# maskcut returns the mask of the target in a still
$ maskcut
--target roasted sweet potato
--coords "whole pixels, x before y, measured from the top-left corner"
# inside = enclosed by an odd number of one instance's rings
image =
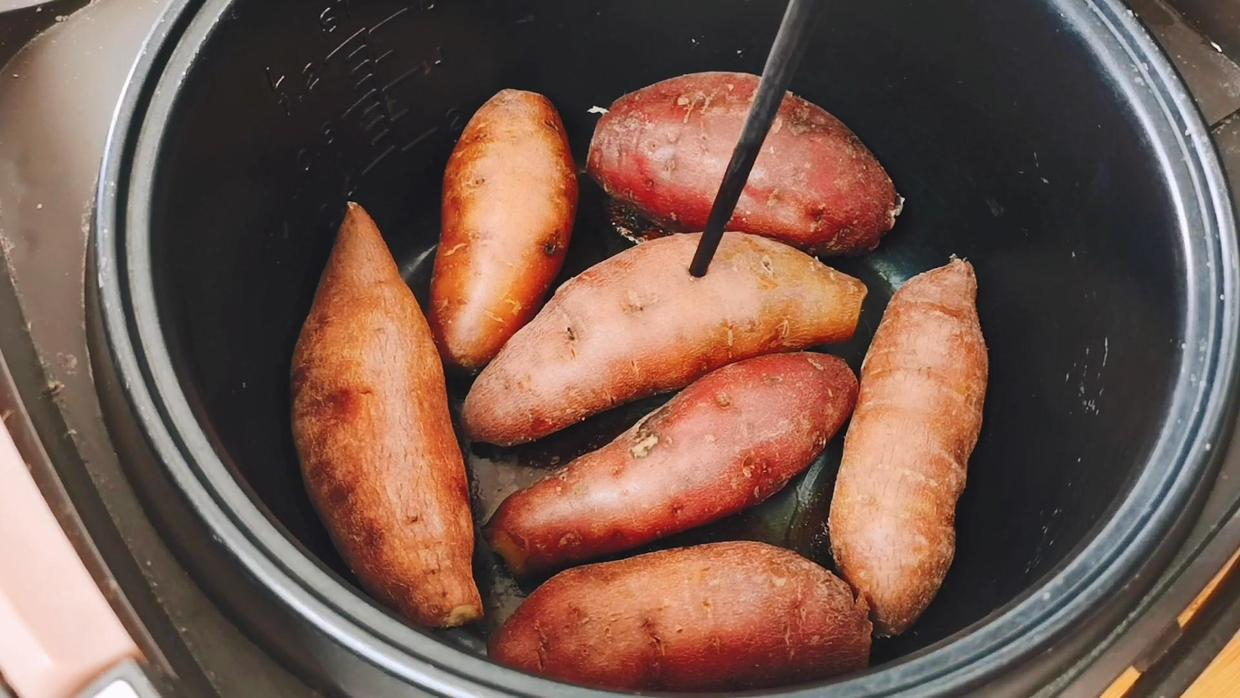
[[[561,268],[572,232],[578,196],[576,171],[561,119],[552,104],[542,95],[510,89],[499,92],[480,108],[465,128],[449,160],[444,177],[441,237],[431,285],[431,326],[445,362],[474,372],[487,363],[513,334],[532,317]]]
[[[857,379],[842,359],[815,353],[792,353],[757,357],[731,364],[706,375],[602,449],[583,456],[540,483],[507,497],[491,520],[486,534],[493,548],[517,575],[545,571],[637,547],[665,536],[709,523],[762,502],[810,465],[849,416],[857,396]]]
[[[742,233],[726,233],[708,273],[704,278],[692,278],[687,269],[700,235],[686,234],[651,240],[605,260],[565,283],[531,322],[519,330],[477,378],[463,405],[463,425],[472,439],[506,446],[538,439],[606,409],[650,395],[677,389],[715,368],[748,357],[847,340],[854,334],[866,288],[860,281],[829,268],[813,258],[782,243]]]
[[[976,307],[977,282],[971,264],[957,259],[946,265],[913,278],[892,297],[863,364],[858,404],[849,429],[829,515],[829,533],[835,558],[842,575],[870,602],[877,633],[897,636],[914,623],[938,592],[955,553],[955,507],[965,485],[967,462],[979,437],[989,362]]]
[[[825,569],[791,551],[756,542],[727,542],[657,552],[618,561],[575,568],[558,574],[535,591],[490,640],[490,658],[517,669],[568,682],[611,689],[725,691],[798,683],[862,669],[868,665],[871,628],[864,602],[855,599],[848,586]]]
[[[633,207],[672,231],[702,230],[757,90],[758,76],[740,73],[713,72],[685,75],[660,82],[619,98],[598,122],[588,155],[588,172],[609,195]],[[843,123],[816,105],[789,93],[784,99],[727,229],[771,237],[818,254],[853,254],[871,251],[892,227],[903,204],[890,178],[874,156]]]
[[[426,321],[373,221],[360,206],[351,203],[295,348],[291,374],[293,431],[307,491],[341,554],[367,590],[418,625],[437,627],[457,626],[480,618],[484,610],[472,574],[473,532],[465,470],[449,414],[443,370]]]

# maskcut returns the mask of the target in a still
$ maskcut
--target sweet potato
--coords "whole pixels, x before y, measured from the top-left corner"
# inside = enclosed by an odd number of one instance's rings
[[[340,552],[367,590],[420,626],[452,627],[481,618],[483,608],[472,575],[473,532],[465,469],[449,415],[443,371],[427,323],[373,221],[361,207],[351,202],[294,351],[291,374],[293,431],[307,491]]]
[[[703,377],[605,447],[580,458],[536,485],[508,496],[489,523],[486,537],[517,575],[545,571],[641,546],[657,539],[723,518],[762,502],[810,465],[850,414],[857,396],[857,381],[850,368],[839,358],[815,353],[794,353],[754,357],[719,369]]]
[[[726,233],[706,277],[693,278],[687,270],[700,234],[679,235],[648,241],[605,260],[565,283],[531,322],[519,330],[478,377],[464,403],[461,420],[473,440],[508,446],[540,438],[606,409],[650,395],[677,389],[715,368],[747,357],[848,340],[854,332],[866,290],[862,282],[829,268],[804,253],[775,241],[740,233]]]
[[[666,80],[621,97],[598,122],[588,155],[588,173],[613,197],[632,206],[673,232],[704,229],[709,212],[756,92],[759,77],[741,73],[713,72],[686,75]],[[727,229],[771,237],[818,254],[853,254],[871,251],[892,227],[903,204],[891,180],[876,158],[844,124],[821,108],[790,93],[784,99]]]
[[[615,689],[729,691],[810,681],[867,667],[872,632],[864,602],[856,600],[846,584],[823,568],[791,551],[756,542],[727,542],[656,552],[619,561],[579,567],[560,573],[536,590],[490,640],[489,651],[492,660],[521,670],[572,683]]]
[[[971,265],[958,259],[911,279],[892,297],[862,367],[859,401],[848,432],[829,516],[829,530],[834,556],[842,575],[869,601],[878,633],[897,636],[914,623],[936,594],[953,559],[955,546],[955,508],[966,481],[966,465],[980,433],[989,362],[976,307],[977,282]]]
[[[531,318],[561,268],[572,232],[578,196],[576,171],[561,119],[552,104],[542,95],[510,89],[499,92],[480,108],[465,128],[449,160],[443,182],[441,238],[432,278],[430,323],[445,362],[475,372],[489,361],[514,332]]]

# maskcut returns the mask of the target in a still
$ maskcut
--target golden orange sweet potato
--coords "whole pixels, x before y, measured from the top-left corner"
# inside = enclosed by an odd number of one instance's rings
[[[445,362],[474,372],[487,363],[510,337],[532,317],[561,267],[572,233],[578,194],[576,171],[562,122],[553,105],[543,95],[510,89],[499,92],[480,108],[465,128],[449,160],[444,177],[441,237],[432,277],[430,323]]]
[[[702,230],[753,100],[760,78],[745,73],[711,72],[678,76],[620,97],[597,124],[588,157],[588,172],[612,198],[637,209],[671,231]],[[843,123],[816,105],[789,93],[783,100],[727,229],[771,237],[819,254],[853,254],[871,251],[892,227],[903,203],[887,173],[870,151]]]
[[[609,444],[578,459],[546,479],[505,499],[485,529],[491,546],[517,575],[548,570],[626,550],[729,516],[764,501],[810,465],[849,416],[857,396],[857,378],[841,359],[817,353],[790,353],[756,357],[731,364],[704,376]]]
[[[855,600],[849,586],[826,570],[791,551],[757,542],[727,542],[656,552],[619,561],[583,566],[560,573],[537,589],[489,641],[491,659],[517,669],[568,682],[611,689],[725,691],[798,683],[863,669],[868,665],[871,628],[863,602]]]
[[[682,387],[703,374],[734,361],[762,354],[797,350],[848,339],[854,334],[866,288],[860,281],[834,270],[801,251],[769,239],[741,233],[725,233],[708,274],[698,279],[687,273],[700,234],[675,235],[646,242],[599,263],[564,284],[531,322],[517,332],[475,381],[463,405],[462,422],[471,439],[509,446],[541,438],[590,416],[629,401]]]
[[[483,609],[472,574],[473,532],[465,470],[449,414],[443,370],[426,321],[373,221],[360,206],[351,203],[295,348],[291,371],[293,431],[307,491],[340,552],[365,588],[414,623],[434,627],[456,626],[481,618]]]
[[[955,259],[947,265],[912,278],[892,298],[869,349],[862,369],[859,400],[848,432],[829,516],[829,532],[834,555],[842,575],[870,602],[877,633],[896,636],[912,625],[938,592],[955,553],[955,508],[966,481],[967,462],[980,434],[989,362],[976,307],[977,282],[970,264]]]

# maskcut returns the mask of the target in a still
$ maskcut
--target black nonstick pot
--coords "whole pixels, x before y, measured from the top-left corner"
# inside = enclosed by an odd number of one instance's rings
[[[559,107],[580,164],[598,111],[625,92],[673,75],[704,70],[759,71],[784,3],[753,0],[320,0],[182,0],[172,5],[134,70],[116,118],[100,180],[94,252],[93,361],[110,426],[148,503],[195,574],[252,633],[307,678],[329,690],[368,696],[406,694],[411,686],[442,695],[560,696],[584,691],[501,668],[486,660],[482,639],[522,595],[481,546],[475,564],[493,619],[479,628],[429,634],[408,627],[359,592],[315,517],[302,488],[290,434],[288,370],[291,351],[347,199],[360,201],[373,213],[416,293],[423,293],[437,237],[440,181],[448,153],[471,112],[504,86],[542,91]],[[956,692],[1000,680],[1028,691],[1063,669],[1140,594],[1193,515],[1224,441],[1234,390],[1238,314],[1235,228],[1222,175],[1202,122],[1177,76],[1130,14],[1115,0],[832,2],[791,88],[847,122],[885,164],[907,202],[896,228],[873,255],[833,262],[871,288],[856,342],[833,350],[857,367],[886,301],[903,280],[959,254],[977,267],[992,372],[983,432],[959,509],[957,558],[937,600],[909,635],[876,643],[872,670],[819,686],[788,687],[786,695]],[[831,565],[824,524],[838,455],[837,443],[802,477],[759,509],[670,543],[739,538],[770,540]],[[534,447],[508,451],[466,443],[479,519],[507,490],[625,427],[657,400],[593,420]],[[601,193],[586,181],[566,276],[630,244],[613,231]],[[456,376],[450,389],[459,401],[469,381]]]

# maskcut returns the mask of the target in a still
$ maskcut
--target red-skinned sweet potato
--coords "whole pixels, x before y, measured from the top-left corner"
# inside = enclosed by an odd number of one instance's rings
[[[660,82],[619,98],[597,124],[588,157],[588,173],[614,198],[632,206],[671,231],[703,230],[725,170],[741,132],[760,79],[744,73],[711,72],[685,75]],[[767,236],[818,254],[855,254],[871,251],[892,227],[903,204],[889,176],[870,151],[843,123],[816,105],[789,93],[784,99],[727,229]]]
[[[445,361],[471,372],[481,369],[513,334],[532,317],[562,266],[572,232],[578,196],[576,171],[561,119],[552,104],[540,94],[504,89],[483,105],[466,126],[450,158],[444,176],[441,239],[432,278],[430,323]]]
[[[762,502],[809,466],[850,415],[857,396],[857,381],[850,368],[839,358],[815,353],[793,353],[757,357],[731,364],[704,376],[605,447],[581,457],[547,479],[506,499],[488,524],[486,534],[493,548],[518,575],[545,571],[635,548],[663,537],[718,520]]]
[[[687,270],[700,234],[677,235],[642,243],[598,264],[564,284],[531,322],[517,332],[476,380],[463,405],[462,422],[471,439],[507,446],[540,438],[604,410],[646,396],[677,389],[716,368],[743,358],[846,340],[854,333],[866,289],[862,283],[783,243],[741,233],[725,233],[708,274],[701,278],[692,277]]]
[[[966,481],[967,462],[980,434],[989,362],[976,307],[977,282],[971,265],[958,259],[909,280],[891,299],[863,364],[858,403],[847,435],[829,518],[829,534],[840,573],[869,601],[878,634],[899,635],[914,623],[936,595],[955,554],[955,508]]]
[[[756,542],[727,542],[656,552],[619,561],[578,567],[558,574],[535,591],[489,641],[491,659],[517,669],[568,682],[611,689],[725,691],[798,683],[863,669],[868,665],[871,628],[864,603],[856,600],[848,586],[825,569],[791,551]]]
[[[426,321],[373,221],[360,206],[351,203],[294,351],[291,374],[293,432],[308,493],[342,555],[366,589],[416,624],[434,627],[457,626],[480,618],[484,612],[472,574],[473,532],[465,470],[449,414],[443,370]]]

